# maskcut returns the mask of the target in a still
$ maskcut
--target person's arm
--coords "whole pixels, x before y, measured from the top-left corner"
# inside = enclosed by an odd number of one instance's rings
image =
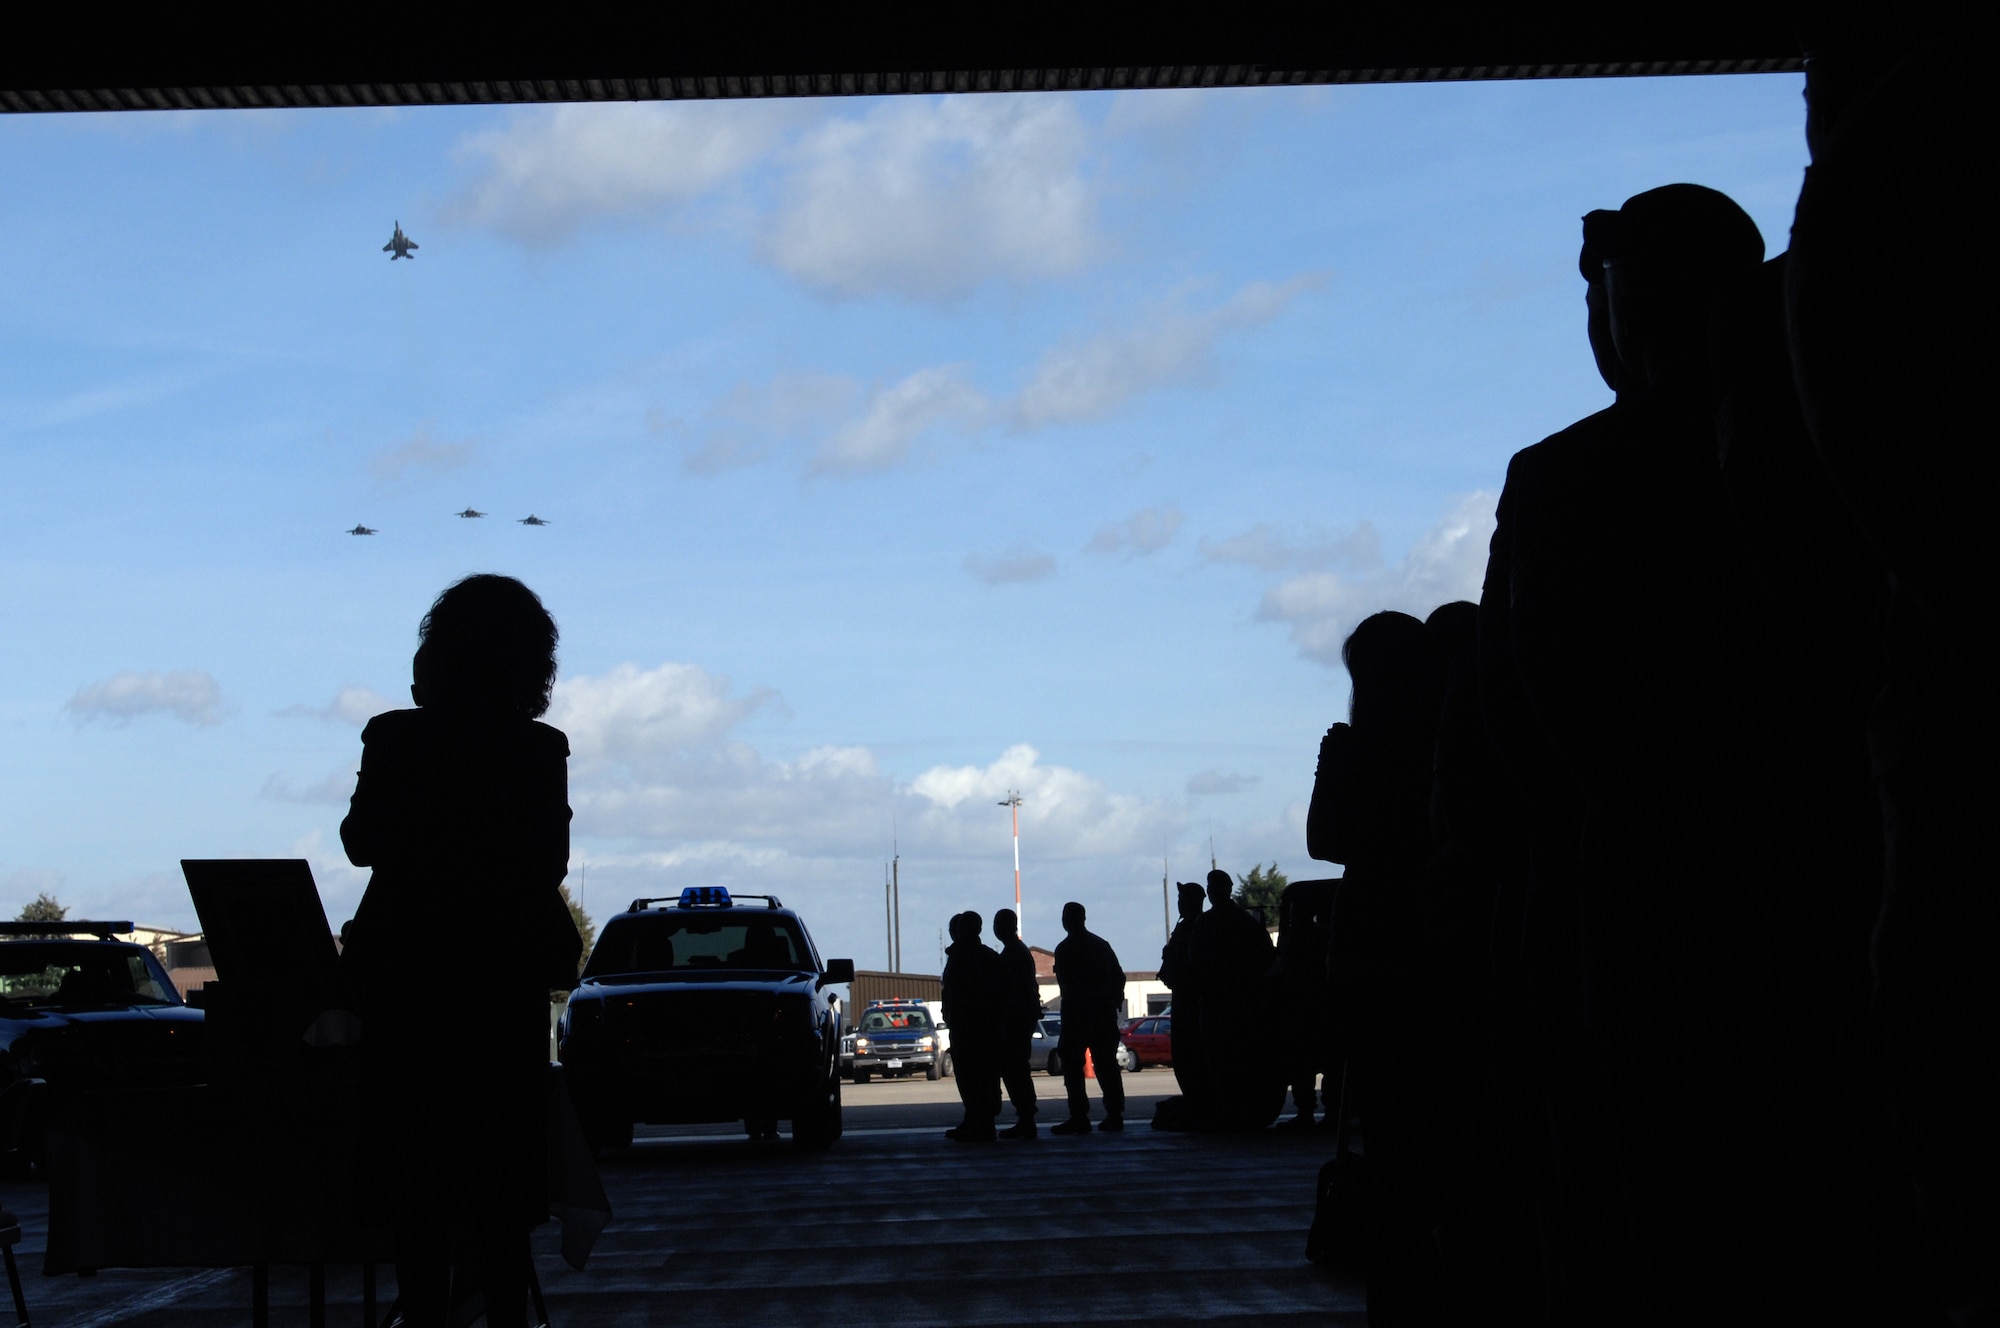
[[[559,730],[545,727],[548,737],[537,736],[543,747],[535,752],[530,770],[530,809],[524,831],[524,854],[540,902],[542,950],[551,989],[566,989],[574,985],[583,959],[583,938],[560,887],[566,875],[570,851],[569,831],[572,813],[567,801],[567,739]]]
[[[396,739],[396,730],[378,716],[363,729],[361,763],[349,811],[340,828],[342,843],[350,862],[359,867],[374,867],[398,856],[406,848],[414,813],[405,791],[397,787],[405,758]]]
[[[1348,862],[1354,805],[1356,800],[1353,732],[1346,723],[1337,723],[1331,726],[1321,741],[1306,825],[1308,855],[1316,860],[1334,863]]]

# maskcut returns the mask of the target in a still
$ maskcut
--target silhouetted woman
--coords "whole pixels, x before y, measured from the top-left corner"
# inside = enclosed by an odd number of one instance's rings
[[[556,666],[557,627],[535,594],[512,578],[475,574],[446,589],[421,622],[411,691],[418,708],[379,714],[364,729],[362,767],[341,839],[352,862],[375,870],[348,933],[345,961],[359,995],[368,1092],[362,1131],[369,1193],[384,1221],[395,1225],[400,1298],[409,1328],[443,1325],[453,1276],[481,1287],[493,1328],[524,1326],[529,1228],[547,1219],[548,994],[574,979],[581,943],[559,890],[568,861],[567,742],[562,732],[535,721],[548,707]]]

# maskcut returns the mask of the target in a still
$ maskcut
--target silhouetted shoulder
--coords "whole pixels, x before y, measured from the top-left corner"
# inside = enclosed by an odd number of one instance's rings
[[[383,712],[371,718],[363,728],[362,737],[364,744],[380,742],[392,742],[420,730],[427,718],[422,710],[415,707]]]
[[[1516,453],[1509,463],[1506,481],[1507,491],[1512,494],[1545,492],[1557,485],[1593,456],[1598,448],[1611,443],[1621,426],[1624,410],[1615,403]]]
[[[571,753],[566,734],[561,730],[540,720],[528,721],[527,728],[531,734],[530,741],[539,747],[551,751],[560,751],[562,757],[566,759]]]

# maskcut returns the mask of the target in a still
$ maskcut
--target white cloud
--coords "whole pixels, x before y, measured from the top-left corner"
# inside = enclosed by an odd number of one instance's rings
[[[1190,796],[1215,796],[1235,794],[1252,788],[1261,782],[1260,777],[1220,771],[1211,769],[1199,772],[1187,780],[1186,791]]]
[[[871,393],[861,414],[824,437],[811,466],[815,472],[853,472],[888,468],[905,459],[914,444],[931,430],[948,425],[975,427],[985,413],[986,401],[966,379],[961,365],[948,365],[921,370]]]
[[[1146,508],[1121,521],[1107,523],[1100,528],[1086,546],[1087,551],[1103,553],[1128,553],[1133,556],[1144,556],[1160,551],[1173,541],[1184,521],[1184,514],[1173,505]]]
[[[1269,522],[1260,522],[1238,535],[1219,540],[1202,539],[1200,547],[1203,557],[1213,562],[1247,565],[1268,572],[1338,568],[1361,571],[1381,566],[1381,538],[1372,523],[1364,520],[1344,535],[1330,537],[1319,535],[1304,539],[1288,537]]]
[[[1057,568],[1054,558],[1025,546],[1017,546],[995,556],[969,555],[963,563],[965,570],[976,579],[989,586],[1032,583],[1049,579],[1055,575]]]
[[[859,381],[843,375],[813,373],[779,376],[760,383],[741,383],[709,406],[688,436],[684,467],[694,474],[709,474],[763,460],[777,450],[828,432],[840,419],[852,417],[865,394]],[[656,425],[649,417],[649,427],[661,432],[667,427],[663,418]]]
[[[740,861],[743,854],[777,850],[795,859],[868,856],[879,850],[892,823],[900,822],[904,844],[941,859],[984,855],[992,850],[996,820],[985,803],[1018,788],[1024,795],[1023,834],[1036,833],[1039,853],[1068,857],[1133,850],[1153,852],[1182,816],[1173,804],[1115,793],[1080,771],[1043,764],[1033,746],[1016,744],[986,766],[934,766],[903,785],[881,768],[872,750],[860,745],[823,745],[789,758],[768,758],[734,734],[742,719],[776,698],[764,692],[735,696],[729,681],[691,664],[668,664],[646,671],[628,662],[604,674],[562,682],[548,719],[571,736],[571,797],[578,835],[631,841],[677,840],[671,853]]]
[[[547,720],[568,735],[573,758],[582,766],[604,761],[639,764],[717,742],[745,717],[776,698],[766,689],[735,697],[731,681],[692,664],[667,662],[647,671],[628,661],[601,675],[564,678],[557,683]]]
[[[1305,274],[1280,283],[1256,282],[1245,286],[1223,304],[1199,313],[1166,312],[1127,328],[1109,331],[1080,344],[1048,352],[1012,406],[1014,424],[1025,429],[1102,419],[1137,395],[1159,388],[1203,382],[1215,375],[1214,350],[1222,336],[1271,322],[1300,294],[1325,285],[1323,274]]]
[[[451,441],[435,438],[429,426],[423,426],[408,439],[374,453],[369,462],[370,473],[379,484],[392,485],[420,473],[444,474],[464,468],[478,461],[478,444],[470,439]]]
[[[929,836],[961,842],[969,851],[988,843],[996,819],[988,810],[1015,790],[1022,794],[1021,822],[1023,839],[1034,838],[1039,854],[1060,859],[1149,850],[1177,830],[1181,814],[1169,804],[1110,791],[1101,782],[1070,768],[1041,764],[1037,750],[1029,744],[1015,744],[986,766],[936,766],[912,779],[908,790],[922,804],[914,825]]]
[[[224,712],[219,686],[212,676],[200,670],[144,671],[125,670],[79,689],[64,706],[79,725],[101,717],[120,725],[154,714],[166,714],[198,728],[219,724]]]
[[[1330,571],[1305,571],[1267,590],[1260,605],[1258,618],[1287,624],[1301,654],[1338,668],[1341,643],[1363,617],[1381,610],[1395,609],[1423,617],[1443,602],[1479,598],[1494,521],[1496,494],[1480,490],[1457,499],[1448,513],[1396,565],[1349,576]]]
[[[313,718],[360,728],[376,715],[399,707],[398,703],[368,687],[357,685],[348,685],[341,688],[328,704],[316,707],[301,704],[286,707],[276,712],[277,716]]]
[[[283,775],[275,773],[267,777],[260,791],[262,796],[285,802],[313,805],[346,805],[352,796],[356,781],[356,771],[343,769],[332,773],[316,783],[303,786],[295,785]]]
[[[817,291],[836,298],[888,294],[923,300],[958,298],[995,277],[1046,278],[1075,272],[1099,250],[1095,200],[1087,169],[1088,131],[1071,98],[967,96],[914,101],[888,99],[863,114],[829,119],[804,134],[788,155],[777,208],[765,232],[763,251],[778,268]]]
[[[473,166],[474,176],[450,208],[454,219],[489,227],[518,240],[539,245],[561,241],[591,222],[688,203],[739,175],[768,152],[799,110],[773,103],[679,103],[575,104],[522,112],[505,128],[471,135],[459,145],[458,156]]]

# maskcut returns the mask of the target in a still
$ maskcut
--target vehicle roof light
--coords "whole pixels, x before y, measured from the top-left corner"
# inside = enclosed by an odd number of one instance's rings
[[[679,906],[683,908],[722,907],[730,907],[733,901],[727,888],[718,886],[706,886],[704,887],[688,887],[683,890],[679,898]]]

